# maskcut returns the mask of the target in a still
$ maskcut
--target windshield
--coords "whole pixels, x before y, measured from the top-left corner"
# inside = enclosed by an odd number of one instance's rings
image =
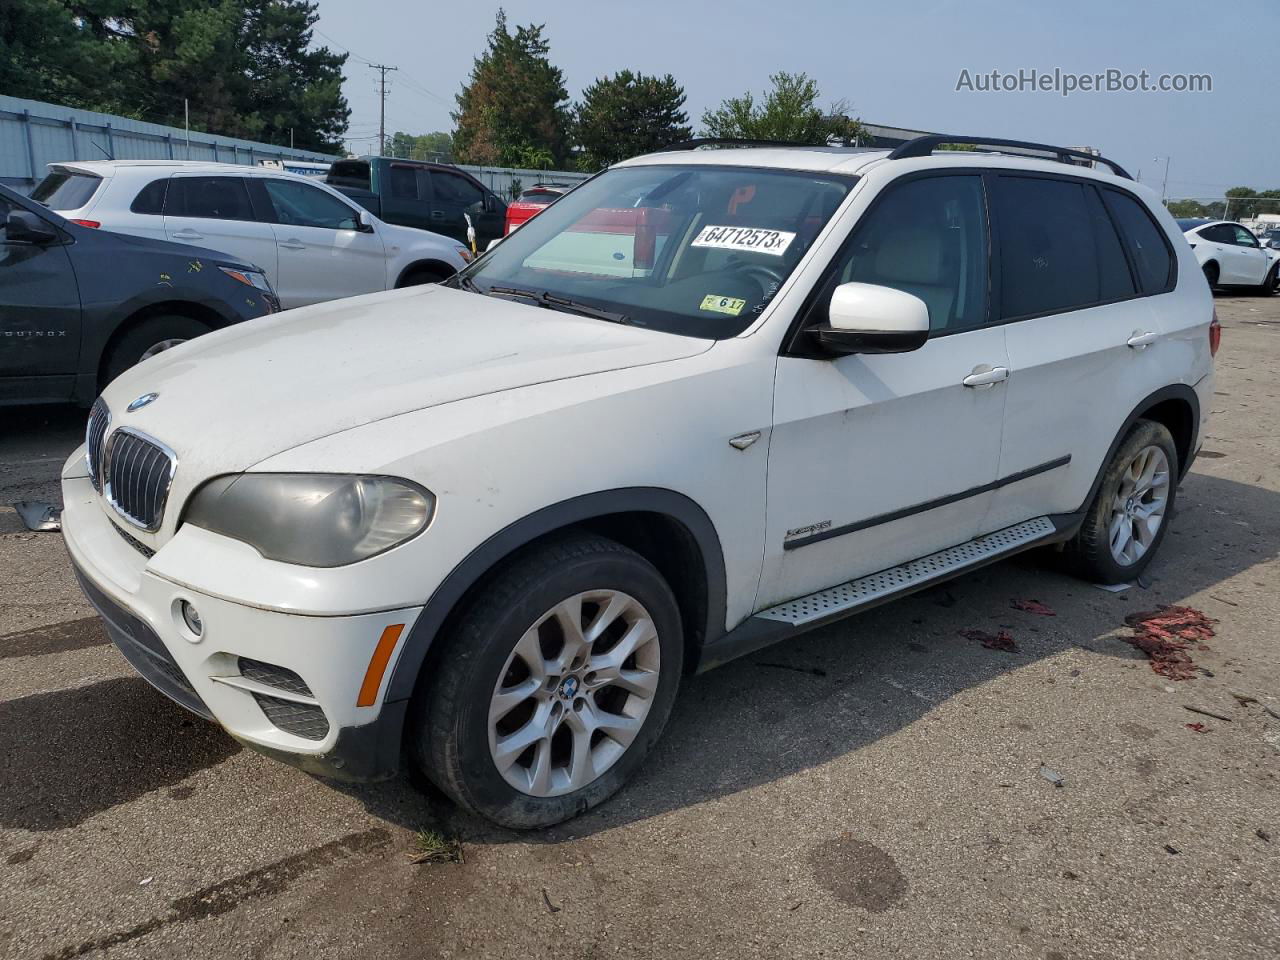
[[[593,308],[601,317],[678,334],[714,339],[733,337],[748,327],[777,291],[842,202],[856,178],[755,168],[690,165],[650,165],[616,168],[588,181],[524,224],[462,276],[461,284],[476,291],[566,309]]]

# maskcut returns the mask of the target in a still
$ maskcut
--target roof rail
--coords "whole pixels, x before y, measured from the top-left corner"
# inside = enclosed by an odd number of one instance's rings
[[[1105,164],[1119,177],[1132,180],[1132,176],[1117,163],[1102,156],[1071,148],[1018,140],[934,134],[912,139],[893,149],[887,157],[891,160],[930,156],[937,147],[947,144],[960,144],[991,147],[1008,147],[1045,152],[1053,155],[1059,162],[1070,163],[1072,158]]]
[[[697,149],[706,146],[769,147],[796,147],[819,146],[788,141],[757,139],[733,138],[696,138],[673,143],[662,147],[659,152]]]

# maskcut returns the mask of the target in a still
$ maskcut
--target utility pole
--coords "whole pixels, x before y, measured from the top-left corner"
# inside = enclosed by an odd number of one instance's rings
[[[1157,163],[1163,159],[1164,161],[1164,172],[1161,195],[1163,202],[1167,197],[1167,188],[1170,157],[1166,156],[1153,158],[1153,162]]]
[[[387,93],[386,86],[386,74],[397,70],[399,68],[378,64],[370,64],[371,68],[380,71],[379,90],[380,99],[379,148],[379,154],[385,154],[386,150],[385,123],[385,106]]]
[[[186,147],[186,159],[190,161],[190,134],[189,111],[189,99],[184,97],[184,119]]]

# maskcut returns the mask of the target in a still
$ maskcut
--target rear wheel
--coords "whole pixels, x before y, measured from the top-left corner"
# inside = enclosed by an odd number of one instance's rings
[[[635,772],[664,728],[678,688],[683,661],[683,643],[679,611],[670,588],[652,564],[624,546],[597,536],[581,535],[549,543],[515,558],[466,609],[434,658],[430,683],[414,707],[410,741],[416,760],[428,777],[460,805],[506,827],[521,829],[550,826],[581,813],[610,797]]]
[[[1178,471],[1178,455],[1172,436],[1162,424],[1140,419],[1131,429],[1109,463],[1079,533],[1067,546],[1067,553],[1078,573],[1096,582],[1111,584],[1133,580],[1146,569],[1164,538],[1175,502]]]
[[[161,315],[148,318],[129,329],[111,348],[103,364],[99,391],[125,371],[140,362],[210,331],[208,326],[192,318],[179,315]]]
[[[1219,282],[1220,274],[1218,264],[1210,262],[1203,267],[1204,275],[1211,289],[1217,287]]]

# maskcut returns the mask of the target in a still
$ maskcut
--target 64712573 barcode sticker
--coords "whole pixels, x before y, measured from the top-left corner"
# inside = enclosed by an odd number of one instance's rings
[[[758,228],[706,225],[690,244],[694,247],[707,247],[738,250],[780,256],[784,253],[796,236],[795,232]]]

